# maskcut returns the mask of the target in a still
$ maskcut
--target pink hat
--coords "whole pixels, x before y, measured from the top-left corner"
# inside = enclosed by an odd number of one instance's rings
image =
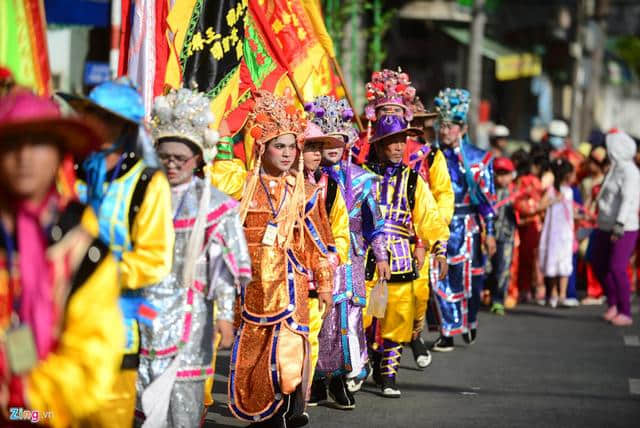
[[[36,95],[23,88],[17,88],[0,99],[0,140],[6,140],[6,137],[39,134],[50,136],[67,151],[77,155],[83,155],[87,154],[99,146],[102,141],[100,134],[85,120],[67,117],[63,117],[57,104],[47,98]]]
[[[324,134],[321,129],[318,125],[308,120],[304,134],[305,140],[305,144],[308,143],[319,142],[323,144],[323,149],[341,148],[345,146],[345,140],[336,136]]]

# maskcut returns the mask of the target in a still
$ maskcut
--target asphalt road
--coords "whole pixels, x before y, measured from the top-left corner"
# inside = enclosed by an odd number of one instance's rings
[[[327,407],[310,408],[311,426],[326,428],[365,427],[369,428],[418,427],[640,427],[640,324],[639,305],[636,300],[633,304],[635,323],[632,327],[616,328],[598,319],[604,307],[582,307],[574,309],[551,309],[523,304],[502,318],[485,312],[481,313],[478,341],[466,347],[460,339],[456,339],[456,351],[444,354],[433,353],[433,364],[423,372],[415,368],[410,349],[406,347],[397,384],[403,393],[401,399],[387,399],[380,397],[374,385],[368,382],[356,396],[357,404],[355,411],[342,411]],[[218,358],[218,372],[214,389],[216,402],[208,414],[206,427],[234,427],[247,425],[232,418],[226,408],[226,374],[228,366],[228,351]],[[435,341],[435,333],[425,333],[425,341]]]

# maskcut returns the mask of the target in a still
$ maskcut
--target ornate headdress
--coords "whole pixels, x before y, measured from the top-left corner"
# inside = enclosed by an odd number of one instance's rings
[[[465,89],[453,88],[447,88],[440,91],[438,95],[434,100],[434,104],[440,121],[448,122],[452,122],[460,124],[465,124],[467,121],[467,117],[469,109],[470,97],[469,91]]]
[[[295,135],[298,147],[301,151],[304,144],[304,134],[307,122],[303,117],[303,112],[296,107],[289,92],[285,91],[284,96],[277,96],[265,90],[260,90],[254,93],[255,104],[252,111],[249,115],[246,129],[255,140],[254,150],[257,156],[253,171],[247,182],[239,210],[241,221],[245,219],[251,202],[254,196],[259,181],[262,159],[267,142],[282,135],[289,134]],[[288,246],[293,240],[293,227],[295,223],[303,225],[305,198],[305,182],[303,168],[303,156],[299,156],[299,162],[295,177],[292,200],[293,209],[289,210],[285,222],[284,230],[287,230],[286,242]],[[301,239],[301,244],[304,248],[304,239]]]
[[[306,119],[303,118],[303,112],[296,107],[291,96],[287,93],[283,96],[277,96],[265,90],[261,90],[254,93],[255,103],[253,110],[249,115],[247,128],[251,136],[256,140],[257,147],[260,155],[264,149],[265,144],[270,140],[284,134],[293,134],[297,137],[298,145],[301,147],[305,141],[303,136],[306,125]]]
[[[209,128],[210,124],[214,122],[214,116],[210,109],[210,101],[204,94],[185,88],[181,88],[177,90],[171,90],[167,95],[156,97],[153,106],[151,123],[153,136],[156,144],[166,141],[175,141],[189,143],[201,150],[205,163],[210,163],[216,156],[216,147],[219,137],[218,132]]]
[[[415,88],[411,84],[408,74],[387,69],[377,72],[372,72],[371,81],[366,84],[366,93],[367,103],[365,107],[365,114],[368,120],[372,121],[376,121],[376,109],[385,105],[394,105],[403,108],[405,113],[403,118],[407,121],[411,121],[413,117],[413,110],[409,107],[413,102],[416,92]]]
[[[358,139],[358,133],[351,122],[354,117],[354,113],[348,102],[344,99],[338,100],[331,96],[319,96],[312,102],[305,104],[305,109],[311,117],[310,120],[320,127],[321,131],[326,135],[341,136],[349,147]]]

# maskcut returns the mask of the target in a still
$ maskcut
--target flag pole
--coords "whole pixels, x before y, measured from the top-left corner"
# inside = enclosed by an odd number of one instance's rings
[[[354,116],[357,124],[360,131],[365,131],[359,115],[356,110],[355,105],[345,81],[341,68],[335,57],[330,57],[333,66],[337,74],[345,92],[346,97],[354,112]]]
[[[301,91],[294,79],[293,74],[289,69],[289,67],[287,67],[287,76],[289,79],[300,102],[304,109],[305,102]]]

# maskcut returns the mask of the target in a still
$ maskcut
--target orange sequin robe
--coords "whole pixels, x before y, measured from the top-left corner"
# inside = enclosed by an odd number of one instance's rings
[[[229,407],[236,417],[250,421],[266,420],[280,408],[284,394],[294,393],[299,385],[304,392],[308,389],[309,361],[309,311],[308,306],[309,278],[314,277],[318,292],[331,292],[333,275],[329,260],[325,255],[322,237],[330,233],[326,211],[322,208],[324,203],[318,187],[309,183],[305,183],[306,203],[305,211],[304,244],[303,249],[300,229],[296,225],[290,247],[285,244],[287,234],[283,227],[283,218],[292,211],[291,197],[294,181],[293,176],[279,178],[263,176],[264,185],[258,184],[249,207],[244,227],[252,263],[252,281],[241,290],[239,330],[232,352],[229,392]],[[285,194],[286,199],[275,220],[278,225],[278,237],[273,246],[261,244],[269,221],[273,221],[273,216],[265,189],[269,191],[273,207],[277,210]]]

